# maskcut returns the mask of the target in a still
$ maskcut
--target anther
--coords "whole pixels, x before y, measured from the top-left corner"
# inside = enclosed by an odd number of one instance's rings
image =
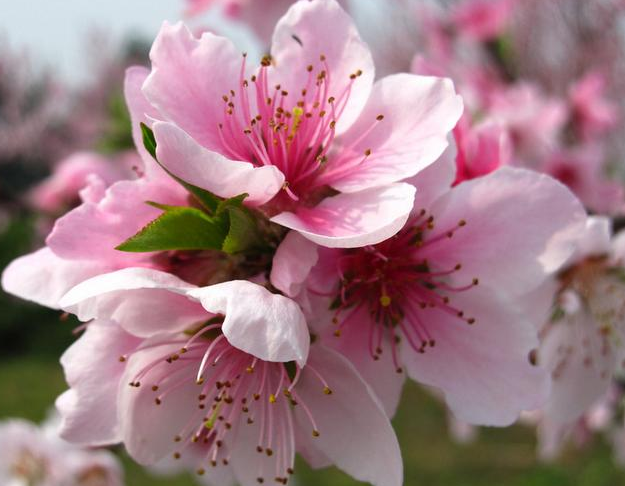
[[[179,460],[181,456],[179,452],[175,452],[173,455],[173,458],[177,460],[178,458]]]
[[[205,474],[205,470],[202,468],[201,468],[196,471],[199,476],[200,474],[200,476]]]
[[[315,437],[319,437],[320,434],[319,431],[315,430],[312,431],[312,436]]]
[[[265,451],[266,455],[269,457],[271,457],[273,454],[273,450],[271,448],[267,448]]]
[[[323,390],[324,394],[329,395],[331,395],[333,393],[331,389],[327,386],[325,386]]]
[[[376,119],[378,121],[382,121],[384,119],[384,115],[381,114],[377,116]]]

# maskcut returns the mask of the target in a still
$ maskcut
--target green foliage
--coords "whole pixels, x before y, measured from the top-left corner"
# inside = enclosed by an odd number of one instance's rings
[[[136,234],[118,246],[116,249],[129,252],[145,252],[175,250],[221,250],[224,241],[228,233],[228,217],[212,217],[199,209],[187,207],[164,206],[151,203],[151,204],[164,210],[163,214],[146,226]]]
[[[96,143],[96,149],[101,152],[107,154],[115,154],[125,150],[132,149],[134,145],[132,137],[131,122],[130,117],[121,87],[114,91],[108,100],[106,109],[107,119],[103,129],[102,135]]]

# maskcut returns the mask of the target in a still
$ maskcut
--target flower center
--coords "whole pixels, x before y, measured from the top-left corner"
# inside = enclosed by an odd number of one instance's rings
[[[580,335],[581,351],[584,355],[584,365],[588,367],[596,366],[603,358],[613,353],[615,348],[622,347],[625,328],[625,271],[609,262],[607,256],[593,256],[562,272],[560,276],[561,287],[558,297],[559,303],[552,317],[554,323],[563,319],[565,323],[570,322],[574,323],[581,322],[589,325],[577,326],[576,332]],[[568,360],[569,356],[574,353],[574,349],[567,347],[558,350],[561,360],[554,372],[554,377],[558,376]],[[573,317],[580,314],[587,317],[581,320]],[[602,377],[607,376],[608,370],[601,370]],[[548,326],[545,332],[550,331]],[[625,368],[625,362],[621,365]]]
[[[18,478],[22,478],[26,480],[27,484],[40,484],[46,478],[48,467],[47,461],[42,457],[27,448],[23,448],[17,456],[11,467],[13,475]]]
[[[284,193],[291,202],[317,198],[313,190],[320,189],[328,183],[328,179],[320,176],[330,166],[340,165],[330,152],[336,133],[336,125],[347,105],[354,82],[363,74],[361,70],[352,73],[349,80],[339,92],[331,93],[331,71],[324,55],[320,55],[317,65],[309,65],[305,68],[307,73],[306,84],[297,92],[288,92],[279,84],[270,87],[269,74],[272,62],[269,56],[264,57],[256,74],[246,79],[246,54],[242,62],[238,87],[223,95],[224,107],[223,120],[218,126],[222,144],[226,156],[236,160],[248,161],[257,166],[275,165],[285,175]],[[376,122],[382,120],[384,116],[377,116]]]
[[[292,408],[297,406],[301,407],[310,421],[313,437],[320,436],[312,411],[297,393],[297,385],[303,369],[294,362],[278,363],[263,361],[231,346],[221,331],[223,317],[216,317],[195,331],[190,331],[188,339],[176,340],[154,345],[164,349],[163,355],[143,367],[128,385],[137,388],[146,383],[154,393],[154,404],[160,406],[190,382],[195,383],[198,391],[195,411],[189,415],[187,422],[173,439],[180,446],[172,457],[180,459],[186,447],[200,447],[207,463],[213,467],[229,464],[231,447],[226,447],[228,441],[237,434],[238,428],[247,425],[257,424],[258,437],[256,451],[269,457],[275,456],[275,472],[263,470],[263,461],[259,461],[257,476],[259,483],[264,483],[266,475],[273,475],[276,482],[287,484],[289,476],[293,474],[294,440],[294,424]],[[318,379],[325,395],[333,394],[325,380],[315,369],[307,365],[306,370],[312,372]],[[200,476],[206,473],[205,469],[201,467],[196,471]],[[119,361],[126,361],[129,356],[121,356]],[[177,345],[175,352],[166,352]]]
[[[463,219],[454,227],[441,230],[437,228],[433,217],[423,210],[415,217],[395,236],[377,245],[346,251],[338,261],[337,268],[340,279],[339,292],[332,305],[335,310],[334,322],[337,326],[334,335],[340,337],[342,329],[359,321],[357,316],[364,309],[369,313],[369,353],[373,359],[378,360],[383,351],[382,346],[385,335],[390,345],[397,372],[402,372],[397,355],[397,346],[402,336],[416,352],[423,353],[436,344],[428,328],[427,312],[432,309],[439,309],[468,324],[475,324],[475,318],[466,316],[463,310],[453,305],[452,298],[454,293],[467,291],[478,284],[478,279],[474,277],[470,283],[460,286],[453,285],[454,276],[463,266],[459,263],[452,268],[436,268],[424,255],[426,249],[433,245],[444,245],[455,233],[467,224]]]

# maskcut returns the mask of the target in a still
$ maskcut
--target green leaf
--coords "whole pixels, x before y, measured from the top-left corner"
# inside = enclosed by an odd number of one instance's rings
[[[153,158],[156,159],[156,148],[157,146],[153,131],[148,127],[145,123],[141,122],[140,125],[142,133],[142,136],[144,147]]]
[[[215,212],[218,215],[227,210],[233,207],[242,208],[243,206],[244,199],[249,196],[246,192],[228,199],[221,200],[218,205]]]
[[[221,250],[225,239],[228,234],[228,224],[224,217],[213,218],[199,209],[187,207],[176,207],[157,205],[152,203],[166,212],[147,225],[136,234],[118,246],[117,250],[132,252],[143,252],[177,250],[204,250],[208,249]]]
[[[156,151],[157,143],[153,131],[145,123],[140,123],[143,137],[143,142],[146,149],[166,173],[185,188],[188,192],[192,194],[199,203],[210,212],[214,213],[216,209],[222,199],[208,191],[187,182],[181,179],[173,174],[159,162],[156,156]]]
[[[249,212],[242,207],[230,206],[227,211],[229,222],[228,232],[222,244],[222,250],[227,253],[231,254],[241,252],[249,249],[258,246],[261,241],[256,225]]]

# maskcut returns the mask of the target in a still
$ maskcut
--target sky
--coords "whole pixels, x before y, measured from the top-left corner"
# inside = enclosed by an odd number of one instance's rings
[[[173,21],[180,19],[184,4],[182,0],[0,0],[0,46],[8,43],[11,49],[21,51],[25,46],[35,65],[43,62],[52,68],[64,79],[72,83],[78,83],[88,78],[85,69],[88,64],[85,39],[89,32],[96,28],[102,31],[114,43],[119,43],[124,36],[144,38],[148,41],[154,38],[163,20],[167,19]]]
[[[52,69],[56,76],[68,83],[76,85],[89,80],[88,66],[93,65],[88,58],[94,52],[89,50],[86,41],[90,32],[96,30],[102,33],[113,46],[106,46],[106,53],[115,53],[115,46],[121,44],[122,39],[143,39],[149,43],[154,39],[163,21],[168,20],[174,22],[181,19],[185,4],[183,0],[0,0],[0,52],[7,42],[13,52],[21,52],[25,48],[33,66],[46,66]],[[192,25],[211,27],[218,26],[219,32],[230,37],[241,50],[249,53],[251,58],[260,54],[261,44],[246,30],[226,21],[214,11],[192,21]],[[368,12],[379,0],[358,0],[360,14]]]

